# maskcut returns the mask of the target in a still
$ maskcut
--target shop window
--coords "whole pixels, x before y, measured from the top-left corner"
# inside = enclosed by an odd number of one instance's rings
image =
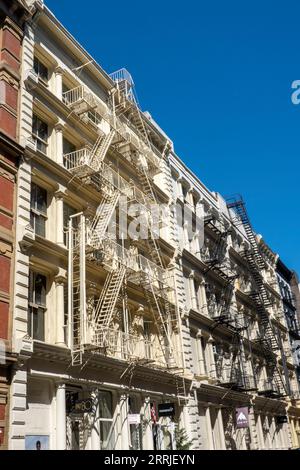
[[[37,57],[34,57],[34,70],[38,77],[38,78],[47,83],[49,78],[48,69]]]
[[[31,188],[31,199],[30,220],[30,224],[36,234],[45,237],[45,228],[47,216],[47,191],[34,183],[32,183]]]
[[[32,135],[33,139],[36,144],[36,149],[45,154],[47,153],[48,139],[48,125],[38,117],[34,114],[33,116],[32,125]]]
[[[113,417],[113,406],[112,393],[108,391],[99,391],[99,398],[100,434],[101,450],[112,450],[114,446],[114,440]]]
[[[28,322],[28,333],[31,338],[39,340],[44,342],[45,331],[44,324],[44,320],[46,308],[46,277],[40,274],[34,272],[30,272],[29,279],[29,299]]]
[[[142,450],[142,427],[141,420],[140,418],[140,422],[135,423],[131,423],[129,424],[130,432],[130,437],[131,449],[134,450]],[[137,397],[133,396],[130,396],[128,400],[129,402],[129,414],[138,416],[139,414],[140,416],[140,407],[138,406],[138,402]]]

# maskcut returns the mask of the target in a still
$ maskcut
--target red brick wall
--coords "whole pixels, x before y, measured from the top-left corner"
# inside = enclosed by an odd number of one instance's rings
[[[0,133],[0,180],[0,339],[6,339],[8,358],[10,357],[11,321],[13,275],[12,271],[14,250],[14,243],[15,193],[15,175],[19,157],[18,152],[14,148],[18,134],[18,110],[20,79],[20,65],[23,28],[19,21],[20,15],[21,3],[14,0],[5,3],[0,0]],[[8,438],[8,404],[0,404],[0,448],[7,448]],[[8,361],[5,366],[0,367],[0,393],[2,402],[8,402],[10,378],[10,369]],[[8,143],[9,139],[15,142]]]
[[[18,90],[20,78],[19,76],[20,68],[20,60],[22,36],[18,27],[8,18],[0,26],[0,95],[1,99],[0,108],[0,129],[14,139],[17,137],[17,121],[18,99]]]
[[[10,211],[13,211],[13,204],[14,186],[14,182],[0,175],[0,189],[1,187],[0,196],[0,206],[1,206]]]
[[[8,331],[9,313],[9,304],[4,302],[1,302],[0,300],[0,338],[4,339],[8,339]],[[1,421],[1,417],[0,419]]]

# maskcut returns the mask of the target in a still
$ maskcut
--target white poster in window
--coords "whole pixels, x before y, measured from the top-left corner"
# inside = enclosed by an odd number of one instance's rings
[[[129,414],[128,417],[128,423],[131,424],[140,424],[141,419],[140,418],[140,414]]]

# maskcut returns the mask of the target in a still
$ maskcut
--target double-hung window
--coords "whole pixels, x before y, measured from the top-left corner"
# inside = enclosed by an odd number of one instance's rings
[[[34,57],[34,70],[39,79],[40,79],[47,83],[48,81],[48,68],[36,57]]]
[[[31,203],[30,218],[30,222],[31,226],[36,234],[45,237],[45,229],[47,214],[47,191],[34,183],[32,183],[31,188]]]
[[[99,414],[100,434],[100,438],[101,450],[110,450],[114,448],[115,434],[114,436],[113,416],[114,412],[113,407],[113,401],[111,392],[101,390],[103,391],[99,391]]]
[[[34,113],[33,117],[32,126],[32,135],[33,139],[36,144],[36,148],[40,151],[45,154],[47,153],[48,139],[48,125],[37,116]]]
[[[46,298],[46,277],[42,275],[35,272],[30,272],[29,279],[29,298],[28,321],[28,333],[31,338],[39,340],[44,342],[45,336],[45,322]]]

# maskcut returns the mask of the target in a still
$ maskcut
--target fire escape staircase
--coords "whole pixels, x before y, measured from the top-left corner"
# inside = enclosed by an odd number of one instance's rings
[[[103,329],[107,329],[109,327],[115,308],[119,295],[121,287],[123,283],[126,271],[126,265],[120,264],[117,269],[115,269],[109,273],[107,275],[103,289],[99,298],[95,309],[94,320],[95,330]]]
[[[256,343],[260,345],[262,353],[266,359],[270,372],[279,396],[287,395],[289,388],[289,383],[287,375],[285,355],[278,334],[276,334],[268,313],[268,309],[271,305],[264,282],[261,272],[265,267],[265,263],[261,254],[257,240],[246,211],[245,204],[242,199],[228,200],[227,207],[235,212],[235,224],[241,223],[243,226],[252,249],[246,251],[245,256],[247,261],[256,286],[256,292],[251,295],[256,305],[257,310],[260,316],[261,330],[260,335]],[[286,380],[284,381],[277,364],[276,351],[280,351]]]
[[[94,145],[91,152],[90,167],[96,172],[100,171],[102,161],[103,161],[115,136],[115,130],[111,129],[109,133],[103,136],[99,136]]]
[[[115,190],[110,194],[106,195],[101,203],[98,207],[96,214],[92,222],[91,226],[90,243],[93,249],[101,249],[101,242],[103,239],[107,228],[112,217],[114,211],[118,203],[120,196],[120,191]]]

